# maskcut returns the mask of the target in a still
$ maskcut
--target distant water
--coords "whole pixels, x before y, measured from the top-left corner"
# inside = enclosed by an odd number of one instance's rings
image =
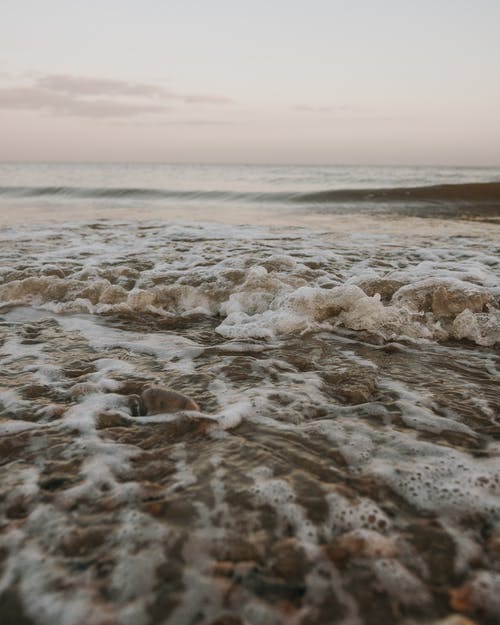
[[[500,303],[499,171],[493,169],[119,165],[4,165],[0,170],[0,321],[0,624],[42,625],[497,625],[500,608]],[[201,412],[164,413],[136,409],[151,386],[170,387],[196,400]]]
[[[246,205],[274,206],[279,205],[301,206],[306,210],[341,212],[371,211],[451,217],[455,214],[484,217],[500,214],[500,168],[433,167],[285,166],[227,165],[115,164],[58,164],[50,163],[0,164],[0,205],[16,203],[20,206],[37,201],[41,204],[64,208],[67,203],[98,206],[104,210],[124,206],[136,206],[141,210],[150,205],[181,206],[213,209],[222,204],[232,204],[235,211]],[[427,195],[414,197],[413,189],[428,187]],[[476,186],[474,196],[469,193],[471,184]],[[442,193],[443,184],[448,192]]]

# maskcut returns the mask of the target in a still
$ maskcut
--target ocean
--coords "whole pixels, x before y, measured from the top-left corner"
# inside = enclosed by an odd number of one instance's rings
[[[137,217],[152,211],[160,217],[184,215],[188,218],[191,211],[198,211],[198,217],[212,218],[223,210],[235,214],[258,209],[276,211],[289,209],[336,214],[355,214],[360,212],[445,217],[498,217],[498,199],[500,195],[500,168],[444,167],[395,167],[309,166],[114,164],[0,163],[0,206],[5,203],[18,207],[35,208],[40,219],[45,209],[54,213],[58,208],[62,219],[93,217],[94,211],[109,219],[120,210]],[[416,187],[425,192],[422,197],[414,197]]]
[[[351,625],[490,625],[498,622],[500,603],[500,172],[498,168],[4,163],[0,165],[0,610],[2,625]],[[200,409],[171,412],[163,388],[183,394],[176,407]]]

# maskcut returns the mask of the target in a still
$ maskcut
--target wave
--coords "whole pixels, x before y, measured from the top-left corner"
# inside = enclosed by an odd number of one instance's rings
[[[351,202],[374,203],[390,203],[419,202],[434,203],[492,204],[500,210],[500,182],[446,184],[412,187],[333,189],[307,193],[283,191],[267,192],[218,190],[182,190],[134,187],[111,187],[45,186],[0,186],[0,196],[15,198],[30,198],[45,197],[79,199],[133,199],[156,200],[166,199],[222,201],[275,202],[290,202],[307,204],[321,204]]]
[[[301,194],[300,201],[323,202],[354,201],[383,202],[399,202],[414,201],[437,202],[496,202],[500,209],[500,182],[490,182],[486,183],[471,183],[447,184],[412,187],[381,188],[365,189],[329,190],[315,193]]]
[[[343,282],[331,288],[323,288],[306,280],[307,270],[300,276],[292,258],[284,257],[269,265],[270,271],[258,264],[244,271],[235,271],[233,278],[215,273],[212,280],[200,284],[199,276],[185,276],[182,281],[170,284],[159,283],[153,286],[135,286],[129,289],[104,277],[86,276],[60,277],[64,274],[60,269],[53,275],[37,275],[19,279],[14,272],[12,281],[7,272],[5,284],[0,284],[0,309],[16,306],[36,306],[60,313],[125,314],[141,320],[146,314],[174,320],[191,315],[212,317],[221,321],[215,331],[227,339],[265,339],[308,332],[334,331],[339,327],[372,333],[384,341],[398,340],[402,337],[439,341],[465,338],[485,347],[500,342],[500,315],[494,290],[454,278],[428,277],[410,280],[392,280],[375,277]],[[130,270],[125,266],[117,277],[130,276]]]
[[[26,198],[47,197],[77,199],[135,199],[156,200],[165,199],[235,201],[284,201],[291,200],[298,195],[286,192],[256,192],[209,190],[178,190],[132,187],[117,187],[113,188],[93,187],[47,186],[42,187],[20,186],[0,186],[0,196],[18,198]]]

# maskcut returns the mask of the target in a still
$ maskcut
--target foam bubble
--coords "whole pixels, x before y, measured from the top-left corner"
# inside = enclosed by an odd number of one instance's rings
[[[254,472],[253,475],[255,481],[251,491],[260,505],[266,504],[272,507],[275,511],[278,518],[283,522],[289,523],[294,529],[295,534],[300,541],[306,551],[311,557],[317,553],[317,530],[307,516],[306,512],[303,507],[296,503],[296,497],[291,487],[286,481],[270,477],[264,477],[262,473]]]
[[[453,333],[455,337],[459,339],[466,338],[480,345],[491,346],[500,342],[500,313],[496,311],[488,314],[474,314],[470,309],[466,308],[453,320]]]
[[[386,532],[391,529],[392,524],[389,518],[380,508],[380,507],[368,498],[362,498],[355,501],[351,501],[338,492],[333,491],[326,496],[329,508],[329,517],[326,527],[329,534],[334,535],[355,530],[364,529],[375,530],[379,532]]]
[[[431,599],[430,594],[422,582],[396,559],[385,559],[375,559],[370,561],[371,567],[381,585],[388,594],[395,600],[406,606],[421,606],[430,603]]]
[[[236,265],[224,257],[228,240],[233,237],[240,253],[242,232],[229,228],[224,243],[207,246],[197,242],[204,230],[188,226],[171,226],[165,231],[151,227],[147,240],[137,239],[123,225],[120,232],[138,255],[147,254],[148,261],[131,268],[126,261],[125,244],[117,235],[104,239],[95,232],[89,241],[83,231],[74,230],[73,261],[66,266],[56,250],[48,251],[43,263],[20,271],[4,272],[4,282],[0,287],[0,301],[11,304],[41,306],[57,313],[78,312],[93,314],[125,313],[138,314],[145,312],[162,317],[191,314],[221,315],[227,318],[219,325],[218,333],[229,338],[270,338],[297,332],[331,330],[342,326],[355,331],[369,331],[389,340],[400,337],[441,341],[451,337],[473,340],[481,345],[492,345],[499,340],[497,303],[499,282],[490,256],[475,250],[458,255],[453,247],[415,250],[405,259],[405,249],[387,254],[384,238],[351,236],[348,245],[336,242],[336,251],[327,249],[318,234],[311,238],[307,249],[300,243],[297,252],[287,249],[276,255],[260,245],[266,238],[263,233],[246,243]],[[191,242],[189,253],[176,251],[183,244],[168,239],[169,231],[184,232]],[[362,258],[366,247],[377,257],[381,247],[386,253],[381,267]],[[166,240],[173,250],[163,255]],[[94,263],[87,263],[90,253]]]

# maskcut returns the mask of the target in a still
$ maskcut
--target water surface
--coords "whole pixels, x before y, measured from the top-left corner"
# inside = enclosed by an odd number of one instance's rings
[[[259,222],[245,200],[226,199],[226,212],[214,213],[205,199],[127,197],[129,216],[117,218],[106,198],[70,198],[66,192],[47,194],[43,223],[26,223],[23,199],[6,193],[1,201],[9,219],[0,234],[0,363],[2,370],[0,397],[0,602],[8,623],[227,625],[443,623],[453,613],[492,625],[500,612],[500,483],[499,436],[500,246],[496,224],[460,221],[452,215],[443,220],[385,215],[366,222],[358,197],[343,216],[329,214],[317,229],[286,225],[283,212],[273,227]],[[394,171],[353,180],[353,170],[261,168],[250,183],[249,168],[212,169],[208,179],[187,180],[197,168],[179,168],[177,185],[208,190],[311,193],[331,189],[401,187],[493,180],[490,172],[421,173]],[[1,187],[111,188],[110,166],[32,166],[2,168]],[[129,398],[152,385],[168,386],[197,400],[201,412],[134,416]],[[143,168],[147,183],[139,181],[134,167],[126,188],[173,188],[172,178],[160,184],[161,167]],[[144,218],[145,201],[184,212],[187,219]],[[245,217],[246,225],[220,222],[228,211]],[[87,203],[97,201],[99,219],[88,219]],[[263,209],[273,216],[279,209],[262,196]],[[125,166],[116,166],[120,186]],[[196,220],[202,212],[214,221]]]

